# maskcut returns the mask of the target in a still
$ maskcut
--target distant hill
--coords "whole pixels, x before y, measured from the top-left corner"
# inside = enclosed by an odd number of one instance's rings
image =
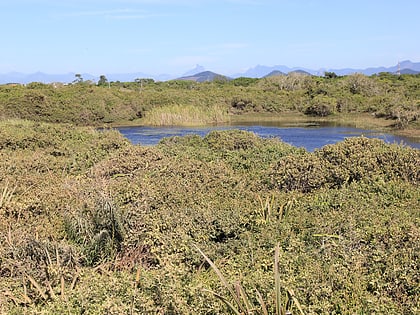
[[[300,70],[314,75],[320,73],[318,72],[320,71],[303,68],[297,67],[290,68],[286,66],[282,65],[268,66],[258,65],[254,67],[247,70],[246,72],[233,75],[233,77],[242,77],[261,78],[266,76],[275,71],[279,71],[285,74],[287,74],[291,72]]]
[[[306,71],[302,70],[295,70],[288,73],[290,74],[294,73],[296,74],[307,75],[311,76],[312,74]]]
[[[24,84],[32,82],[36,82],[49,83],[56,82],[69,83],[75,80],[75,73],[55,74],[47,74],[42,72],[38,72],[29,74],[27,74],[16,72],[12,72],[4,74],[0,74],[0,84],[3,84],[11,82]],[[80,74],[84,80],[95,80],[95,76],[89,75],[91,74]]]
[[[227,79],[243,77],[254,78],[260,78],[268,76],[286,74],[293,72],[322,76],[326,71],[335,73],[340,76],[355,73],[362,73],[368,76],[382,72],[397,73],[399,68],[401,74],[416,74],[420,73],[420,62],[412,62],[408,60],[400,62],[393,66],[389,67],[371,67],[363,69],[348,68],[334,69],[330,69],[324,68],[316,70],[299,67],[290,68],[283,65],[268,66],[260,65],[250,68],[244,72],[231,75],[225,76],[209,71],[204,71],[204,67],[199,65],[183,74],[180,78],[179,75],[161,74],[156,75],[139,72],[129,73],[124,73],[104,74],[109,81],[133,82],[136,78],[151,78],[157,81],[165,81],[174,79],[178,77],[181,80],[189,80],[198,82],[211,81],[217,77]],[[72,72],[63,74],[48,74],[39,72],[28,74],[16,72],[11,72],[0,74],[0,84],[13,83],[20,83],[24,84],[33,82],[54,83],[52,82],[70,83],[75,80],[75,73]],[[87,73],[81,73],[83,80],[90,80],[97,83],[100,77]]]
[[[420,62],[415,63],[407,60],[399,62],[400,63],[390,67],[371,67],[363,69],[352,68],[330,69],[319,69],[317,70],[300,67],[296,67],[290,68],[286,66],[282,65],[269,66],[259,65],[249,69],[243,73],[238,73],[233,75],[234,78],[239,77],[243,77],[260,78],[266,76],[274,71],[278,71],[282,72],[286,74],[297,71],[302,71],[312,75],[322,75],[326,71],[333,72],[339,75],[348,75],[354,73],[362,73],[366,75],[370,75],[377,74],[383,72],[396,73],[399,67],[405,71],[401,70],[400,73],[415,73],[420,72]],[[415,72],[408,72],[409,69]]]
[[[409,72],[406,71],[411,70],[415,72],[420,72],[420,62],[415,63],[408,60],[405,60],[400,62],[393,66],[389,67],[372,67],[364,69],[354,69],[350,68],[340,69],[331,69],[327,71],[334,72],[338,75],[347,75],[353,73],[362,73],[366,75],[370,75],[377,74],[382,72],[397,73],[398,69],[398,68],[403,69],[408,73]],[[403,73],[401,69],[399,73]]]
[[[416,71],[411,69],[402,69],[401,71],[400,69],[400,74],[420,74],[420,71]]]
[[[280,76],[287,75],[283,72],[278,70],[274,70],[272,71],[263,77],[267,77]]]
[[[220,74],[215,73],[210,71],[206,71],[198,73],[188,76],[184,76],[177,79],[178,80],[182,80],[200,82],[207,82],[215,80],[216,79],[229,80],[231,79],[227,77]]]
[[[56,74],[48,74],[41,72],[27,74],[16,72],[8,72],[10,73],[0,74],[0,84],[13,83],[17,83],[26,84],[31,82],[54,83],[52,82],[70,83],[74,81],[76,73]],[[152,78],[158,81],[164,81],[172,79],[175,77],[167,74],[153,75],[148,74],[140,72],[134,73],[126,73],[104,74],[109,81],[132,82],[138,78]],[[88,73],[82,73],[81,76],[85,82],[89,80],[95,82],[99,81],[99,77]]]

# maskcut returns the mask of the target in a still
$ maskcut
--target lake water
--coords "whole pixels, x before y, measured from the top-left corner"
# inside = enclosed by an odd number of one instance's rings
[[[195,134],[203,137],[213,130],[226,130],[237,129],[249,131],[254,133],[261,137],[277,137],[283,141],[298,147],[304,147],[307,151],[312,151],[325,145],[335,143],[343,140],[348,137],[361,136],[372,138],[378,138],[390,143],[401,143],[415,148],[420,149],[420,143],[409,138],[392,135],[370,130],[341,126],[337,126],[317,124],[306,124],[292,126],[284,124],[280,125],[271,123],[262,124],[260,123],[250,123],[238,125],[219,126],[197,127],[148,127],[144,126],[130,127],[121,127],[117,128],[131,143],[148,146],[155,145],[164,137],[183,136],[191,134]]]

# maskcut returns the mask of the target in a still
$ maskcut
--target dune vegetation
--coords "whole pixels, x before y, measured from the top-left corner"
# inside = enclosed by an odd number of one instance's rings
[[[98,85],[85,81],[68,85],[33,83],[23,86],[0,85],[0,118],[21,119],[95,126],[130,124],[149,125],[203,125],[224,123],[241,118],[245,115],[260,116],[269,115],[279,120],[285,114],[305,115],[306,119],[343,120],[348,123],[360,120],[361,114],[376,118],[377,123],[369,119],[368,124],[377,124],[390,127],[395,130],[411,130],[413,134],[418,136],[419,123],[420,75],[396,75],[383,73],[369,77],[358,73],[341,77],[321,77],[296,74],[269,77],[260,79],[240,78],[228,81],[218,80],[211,82],[174,81],[156,82],[150,79],[140,79],[135,82],[114,82],[104,85]]]
[[[212,123],[253,114],[299,113],[323,118],[364,112],[379,120],[385,118],[400,130],[418,130],[420,77],[384,75],[369,77],[357,75],[340,78],[289,76],[260,79],[242,78],[227,82],[198,83],[186,82],[112,83],[109,88],[85,83],[59,87],[41,84],[0,87],[0,240],[0,313],[10,314],[287,314],[417,314],[420,310],[419,260],[420,246],[420,150],[357,136],[310,152],[275,139],[263,139],[242,130],[214,131],[203,138],[195,135],[167,138],[152,147],[133,145],[112,128],[95,128],[115,123],[151,123],[159,125],[160,113],[171,123],[209,123],[208,117],[214,117]],[[181,111],[186,120],[171,120]],[[197,107],[207,108],[199,118]]]

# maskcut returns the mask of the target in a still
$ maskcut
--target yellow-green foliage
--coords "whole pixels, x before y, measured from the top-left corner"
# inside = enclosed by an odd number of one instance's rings
[[[92,85],[86,83],[55,87],[47,84],[33,83],[26,86],[0,86],[0,118],[16,118],[50,122],[69,122],[80,125],[102,125],[110,123],[125,123],[133,120],[141,124],[167,125],[180,124],[184,125],[199,124],[210,124],[228,121],[228,115],[238,115],[246,113],[273,113],[298,112],[318,116],[338,115],[349,113],[371,113],[375,116],[393,119],[396,127],[401,128],[411,125],[418,125],[419,118],[420,82],[420,75],[395,75],[383,73],[369,77],[359,74],[333,78],[294,74],[257,79],[241,78],[235,80],[199,83],[186,81],[150,82],[141,87],[137,82],[113,83],[110,88]]]
[[[157,107],[152,109],[146,113],[142,123],[149,125],[162,126],[198,125],[205,125],[225,123],[229,122],[229,117],[226,109],[221,106],[212,106],[203,108],[192,105],[169,105],[171,106]]]
[[[273,184],[280,189],[295,190],[306,192],[323,187],[340,187],[354,181],[369,181],[402,179],[415,185],[420,184],[420,151],[407,147],[385,144],[382,140],[360,137],[358,138],[347,138],[343,142],[333,145],[329,145],[317,150],[312,154],[307,153],[292,156],[281,159],[273,169],[271,176]]]
[[[226,288],[194,246],[199,247],[218,268],[228,283],[239,282],[253,305],[258,305],[258,289],[269,313],[276,313],[275,287],[290,289],[306,314],[416,314],[419,309],[418,265],[420,237],[419,151],[364,138],[355,138],[309,153],[274,139],[262,139],[253,134],[235,130],[211,133],[204,138],[193,136],[164,139],[155,147],[132,146],[115,131],[102,131],[63,124],[50,124],[16,120],[0,122],[0,193],[3,197],[0,210],[0,312],[7,314],[57,314],[61,313],[112,314],[130,313],[219,314],[228,312],[225,304],[203,289],[228,297]],[[277,280],[272,276],[276,256]]]

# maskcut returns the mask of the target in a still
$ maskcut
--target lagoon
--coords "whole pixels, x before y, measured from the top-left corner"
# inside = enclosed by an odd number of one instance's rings
[[[329,123],[310,123],[289,124],[272,122],[258,123],[249,122],[236,125],[213,126],[199,127],[159,127],[141,126],[121,127],[115,128],[120,132],[132,143],[147,146],[156,145],[162,138],[176,136],[182,136],[195,134],[203,137],[213,130],[225,130],[238,129],[252,132],[263,138],[272,137],[278,138],[285,142],[298,147],[302,147],[311,152],[318,148],[341,141],[348,137],[363,136],[370,138],[378,138],[383,140],[388,143],[397,143],[420,149],[420,142],[414,140],[409,138],[370,130],[338,125]]]

